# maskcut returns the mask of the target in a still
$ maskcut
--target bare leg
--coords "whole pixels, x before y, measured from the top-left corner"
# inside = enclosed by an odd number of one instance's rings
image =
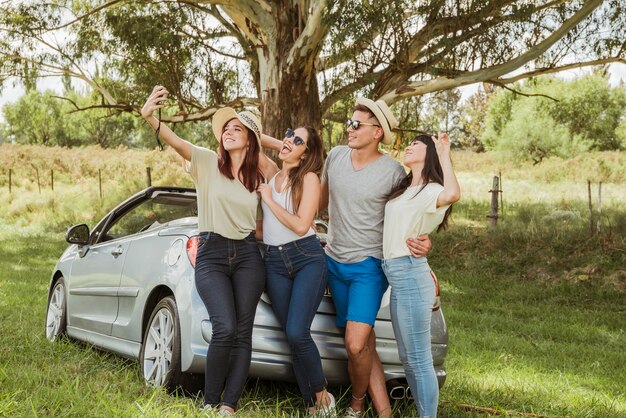
[[[346,326],[345,343],[346,349],[348,356],[348,371],[352,388],[352,396],[350,405],[354,411],[364,411],[364,398],[369,384],[372,367],[372,353],[369,341],[373,329],[371,325],[353,321],[348,321]]]
[[[384,375],[384,371],[379,357],[376,351],[376,339],[374,331],[372,330],[368,343],[371,352],[373,353],[372,358],[372,366],[369,383],[368,391],[375,409],[380,417],[389,417],[391,414],[391,410],[390,401],[387,393]]]

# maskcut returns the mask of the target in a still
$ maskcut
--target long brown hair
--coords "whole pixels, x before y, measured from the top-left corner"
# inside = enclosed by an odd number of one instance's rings
[[[412,141],[419,141],[427,145],[424,165],[421,172],[421,186],[413,197],[417,196],[427,184],[433,182],[444,186],[444,174],[437,153],[435,143],[430,135],[417,135]],[[389,194],[387,199],[391,200],[403,194],[411,184],[413,180],[413,175],[411,170],[402,180],[397,183]],[[438,227],[437,232],[448,229],[448,219],[451,214],[452,208],[452,204],[446,211],[442,221]]]
[[[324,151],[322,141],[317,131],[313,128],[309,126],[302,127],[308,132],[307,151],[302,155],[306,157],[301,161],[299,165],[290,169],[288,174],[289,178],[289,183],[292,205],[295,213],[297,211],[302,198],[304,177],[309,172],[313,172],[319,177],[323,168],[324,158]]]
[[[248,145],[245,157],[237,175],[242,174],[243,178],[243,184],[249,192],[255,192],[258,187],[263,181],[263,176],[259,169],[260,148],[256,136],[253,131],[248,128],[244,125],[247,135]],[[218,168],[221,174],[232,180],[236,179],[232,173],[232,160],[228,151],[224,150],[223,141],[219,137],[219,155]],[[229,121],[221,128],[223,133]]]

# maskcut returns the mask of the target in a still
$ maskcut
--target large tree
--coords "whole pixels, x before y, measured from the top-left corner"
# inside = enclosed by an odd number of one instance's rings
[[[219,106],[259,106],[266,132],[276,135],[285,127],[308,123],[321,128],[323,119],[340,121],[348,114],[353,96],[360,93],[392,104],[411,97],[479,82],[505,85],[530,76],[600,63],[625,62],[626,5],[623,0],[596,0],[576,1],[554,0],[467,0],[453,1],[365,0],[169,0],[140,1],[58,0],[54,2],[5,1],[0,7],[0,80],[17,76],[30,83],[38,77],[70,75],[87,83],[103,97],[100,106],[136,113],[154,83],[164,84],[172,93],[176,106],[162,118],[171,122],[209,119]]]

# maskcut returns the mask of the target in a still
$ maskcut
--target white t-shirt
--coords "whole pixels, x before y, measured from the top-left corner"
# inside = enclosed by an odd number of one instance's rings
[[[268,245],[277,246],[316,234],[311,227],[304,236],[300,236],[282,223],[280,221],[263,201],[261,201],[263,212],[263,242]],[[268,183],[271,187],[273,200],[288,211],[290,214],[295,214],[292,206],[291,187],[285,189],[280,193],[276,192],[275,181],[276,175]]]
[[[437,228],[442,221],[449,205],[437,208],[437,201],[439,194],[444,190],[443,186],[437,183],[430,183],[422,187],[421,185],[409,187],[404,193],[386,204],[385,209],[383,240],[383,252],[384,260],[411,255],[406,243],[407,238],[430,233]]]

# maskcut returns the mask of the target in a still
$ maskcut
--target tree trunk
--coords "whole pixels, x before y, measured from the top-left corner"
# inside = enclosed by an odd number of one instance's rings
[[[306,24],[299,9],[299,3],[292,0],[279,2],[279,11],[275,15],[274,31],[268,32],[267,47],[258,50],[263,132],[281,140],[287,127],[295,128],[304,125],[309,125],[319,130],[322,126],[322,119],[320,101],[315,68],[307,68],[306,60],[311,51],[302,51],[296,58],[295,62],[289,63],[287,58],[302,29]]]

